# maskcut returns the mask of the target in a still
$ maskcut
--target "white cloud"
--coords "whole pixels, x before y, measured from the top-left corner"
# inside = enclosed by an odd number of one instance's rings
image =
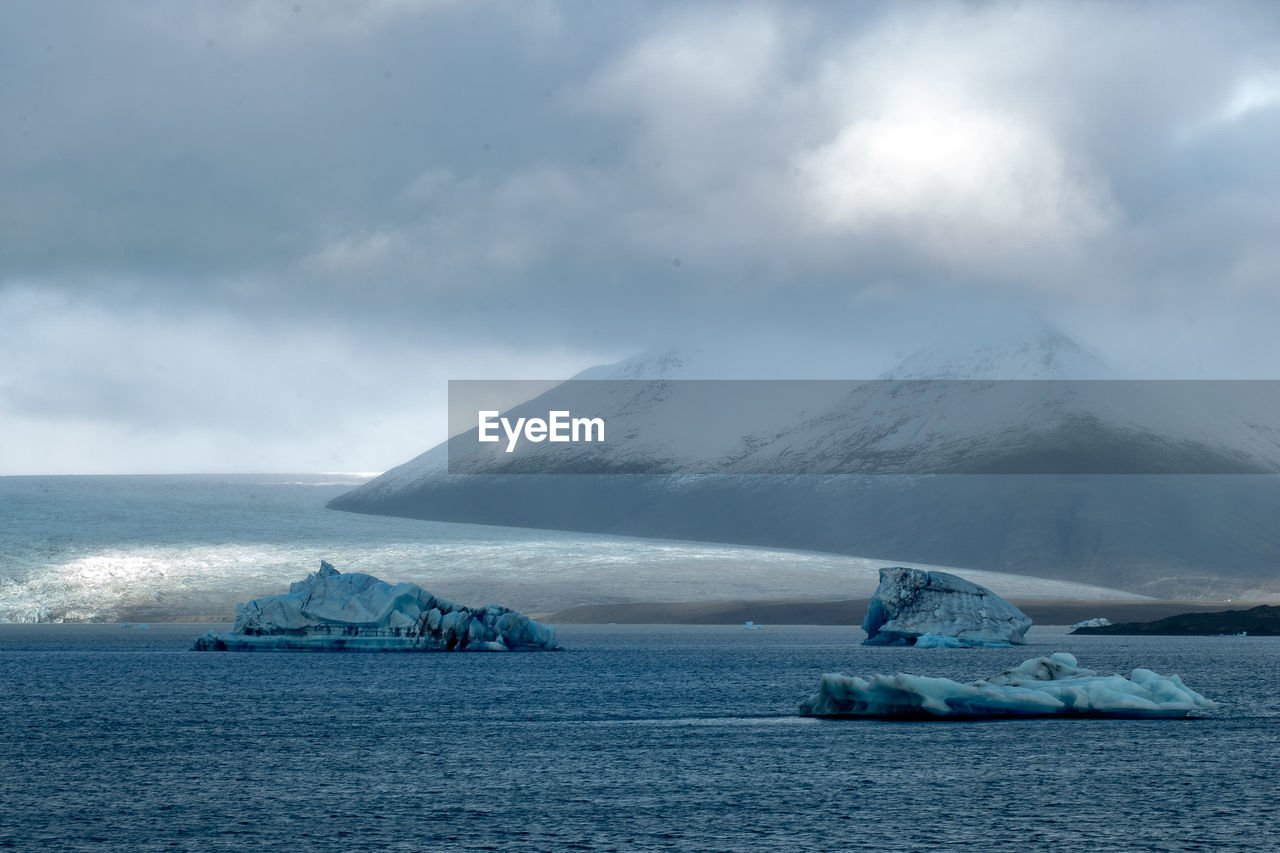
[[[384,232],[373,232],[343,237],[323,247],[317,252],[302,261],[304,271],[343,277],[366,275],[375,271],[387,261],[389,255],[393,252],[396,239],[392,234]]]
[[[643,174],[614,193],[628,204],[615,215],[626,227],[621,238],[656,251],[731,265],[783,259],[790,270],[826,274],[891,249],[910,259],[907,266],[1005,286],[1026,279],[1049,252],[1059,260],[1106,232],[1120,217],[1104,171],[1065,134],[1052,66],[1036,67],[1037,58],[1060,59],[1068,33],[1055,7],[1035,15],[1008,7],[977,8],[944,5],[936,15],[904,9],[863,29],[825,31],[761,6],[735,16],[676,15],[665,20],[586,85],[584,103],[597,112],[633,120],[631,155]],[[1045,97],[1027,98],[1028,86]]]
[[[147,456],[149,441],[203,467],[221,441],[229,456],[268,446],[292,467],[329,451],[300,451],[325,417],[342,443],[395,434],[396,455],[421,449],[403,393],[487,363],[501,376],[534,364],[556,375],[679,335],[760,340],[803,373],[798,346],[821,343],[834,353],[899,309],[911,318],[907,333],[876,328],[877,343],[951,324],[970,305],[1034,302],[1048,314],[1104,308],[1147,337],[1148,318],[1216,314],[1201,330],[1225,351],[1260,345],[1260,336],[1230,333],[1274,312],[1277,114],[1280,19],[1266,3],[1144,3],[719,4],[293,0],[107,6],[49,2],[19,6],[0,42],[8,68],[0,87],[18,120],[0,142],[1,389],[9,448],[1,467],[74,456],[76,434],[121,448],[115,470]],[[337,415],[325,415],[320,376],[354,389]],[[380,425],[346,423],[346,411],[387,413]],[[399,460],[383,457],[322,465],[370,469]]]
[[[540,379],[570,376],[589,365],[617,358],[617,352],[580,350],[550,341],[536,351],[493,341],[387,331],[379,338],[334,317],[320,324],[308,318],[240,316],[221,311],[130,304],[110,292],[126,285],[100,287],[100,298],[69,298],[26,286],[0,291],[0,327],[9,330],[0,374],[0,473],[146,473],[170,471],[384,471],[447,437],[446,381],[458,378]]]
[[[934,253],[943,262],[981,270],[988,259],[1003,263],[1009,256],[1066,249],[1104,230],[1112,219],[1107,198],[1069,168],[1063,151],[1036,126],[991,112],[955,110],[940,105],[855,122],[844,128],[833,141],[797,157],[801,190],[816,221],[834,234],[890,239]]]
[[[676,134],[679,139],[691,129],[713,125],[726,116],[757,109],[760,97],[772,86],[784,46],[783,24],[778,16],[765,8],[748,8],[734,15],[683,14],[669,18],[655,31],[641,39],[610,64],[583,90],[584,101],[603,109],[642,113],[651,124],[645,130]]]
[[[1273,108],[1280,105],[1280,72],[1266,75],[1251,75],[1240,80],[1236,83],[1220,113],[1221,121],[1235,121],[1255,112]]]
[[[644,169],[647,178],[672,194],[688,195],[758,166],[785,128],[776,125],[786,92],[782,66],[802,29],[797,21],[785,22],[782,15],[765,7],[744,7],[732,14],[684,13],[662,17],[657,25],[575,91],[574,103],[597,113],[620,118],[631,125],[628,143],[633,161]]]

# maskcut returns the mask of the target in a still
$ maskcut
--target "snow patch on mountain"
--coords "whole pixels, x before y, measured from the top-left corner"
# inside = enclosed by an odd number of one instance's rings
[[[1028,327],[1005,325],[957,330],[947,339],[915,352],[881,375],[882,379],[905,380],[969,379],[976,380],[1115,379],[1122,374],[1099,353],[1082,345],[1059,328],[1042,320],[1036,320]]]

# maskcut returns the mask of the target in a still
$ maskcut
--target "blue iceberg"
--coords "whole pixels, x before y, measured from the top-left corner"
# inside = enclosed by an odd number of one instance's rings
[[[473,609],[438,598],[414,583],[391,584],[364,573],[341,573],[323,560],[319,572],[292,584],[288,593],[249,601],[238,606],[234,628],[230,633],[210,632],[194,641],[195,650],[218,650],[500,651],[556,649],[554,627],[542,625],[515,611],[492,604]]]
[[[1004,647],[1025,643],[1025,634],[1033,621],[1011,604],[987,588],[946,572],[899,567],[880,569],[880,579],[862,626],[867,635],[863,645],[912,645],[923,648],[952,648],[961,646]]]
[[[1129,677],[1102,674],[1079,667],[1075,656],[1061,652],[1045,657],[1032,658],[997,676],[971,683],[910,674],[874,675],[867,679],[834,674],[823,675],[818,692],[802,702],[798,711],[804,716],[915,719],[1077,716],[1135,718],[1182,718],[1194,711],[1215,710],[1219,705],[1187,687],[1177,675],[1167,676],[1136,667]]]

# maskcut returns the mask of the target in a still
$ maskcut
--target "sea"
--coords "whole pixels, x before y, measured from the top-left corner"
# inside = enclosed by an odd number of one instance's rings
[[[326,486],[222,487],[213,481],[0,478],[9,615],[34,617],[0,624],[0,850],[368,850],[1027,851],[1032,850],[1275,851],[1280,837],[1280,638],[1070,636],[1064,627],[1035,626],[1026,646],[1010,649],[912,649],[863,647],[857,627],[559,625],[559,652],[494,654],[222,653],[189,650],[208,624],[149,621],[48,621],[54,618],[160,615],[162,605],[213,607],[217,573],[233,585],[308,571],[311,558],[339,552],[368,571],[379,561],[362,550],[381,542],[381,559],[439,553],[508,581],[563,560],[584,570],[597,548],[625,567],[627,555],[650,567],[645,589],[666,559],[644,549],[689,548],[663,571],[697,572],[696,553],[728,578],[766,574],[751,554],[714,555],[696,543],[650,543],[492,528],[450,531],[398,519],[370,519],[322,510]],[[1137,666],[1175,674],[1222,707],[1184,720],[1011,720],[983,722],[899,722],[800,718],[797,707],[827,671],[858,675],[904,671],[971,681],[1056,650],[1072,652],[1086,668],[1125,673]],[[73,572],[57,588],[51,567],[98,559],[110,605],[95,604]],[[302,504],[315,509],[312,533],[297,515]],[[175,517],[138,518],[163,502]],[[500,566],[533,548],[522,569]],[[188,552],[211,564],[206,578]]]
[[[1276,682],[1278,639],[1072,637],[1062,629],[1032,629],[1029,646],[1013,649],[916,650],[861,647],[854,628],[770,626],[756,632],[730,626],[561,626],[562,651],[516,654],[225,653],[188,651],[203,625],[34,625],[0,625],[0,848],[20,850],[367,850],[1028,851],[1032,850],[1275,851],[1280,833],[1280,691]],[[913,672],[968,680],[1001,671],[1028,657],[1065,649],[1097,670],[1126,672],[1135,665],[1181,674],[1188,685],[1222,703],[1222,710],[1185,720],[1036,720],[981,722],[890,722],[801,718],[795,708],[825,673]]]

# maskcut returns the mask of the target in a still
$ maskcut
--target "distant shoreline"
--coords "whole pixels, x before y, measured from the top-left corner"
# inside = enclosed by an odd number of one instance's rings
[[[792,598],[662,602],[633,602],[575,606],[551,612],[524,611],[531,618],[549,625],[573,624],[742,625],[748,620],[760,625],[861,626],[870,598],[834,600]],[[1242,609],[1275,602],[1217,602],[1160,600],[1035,599],[1008,598],[1039,626],[1067,625],[1102,616],[1115,623],[1151,621],[1185,613],[1219,612],[1232,609]],[[188,615],[171,619],[152,608],[140,608],[121,615],[120,621],[72,621],[47,624],[78,625],[135,625],[148,624],[231,625],[227,615]],[[14,627],[41,623],[3,623]]]
[[[869,598],[841,600],[782,599],[687,602],[637,602],[597,605],[580,605],[551,613],[529,614],[539,621],[552,624],[742,624],[749,620],[761,625],[860,625],[866,613]],[[1104,617],[1114,622],[1148,621],[1182,613],[1218,611],[1251,607],[1254,603],[1155,600],[1139,601],[1027,599],[1010,598],[1011,602],[1022,610],[1038,625],[1071,625],[1087,619]]]

